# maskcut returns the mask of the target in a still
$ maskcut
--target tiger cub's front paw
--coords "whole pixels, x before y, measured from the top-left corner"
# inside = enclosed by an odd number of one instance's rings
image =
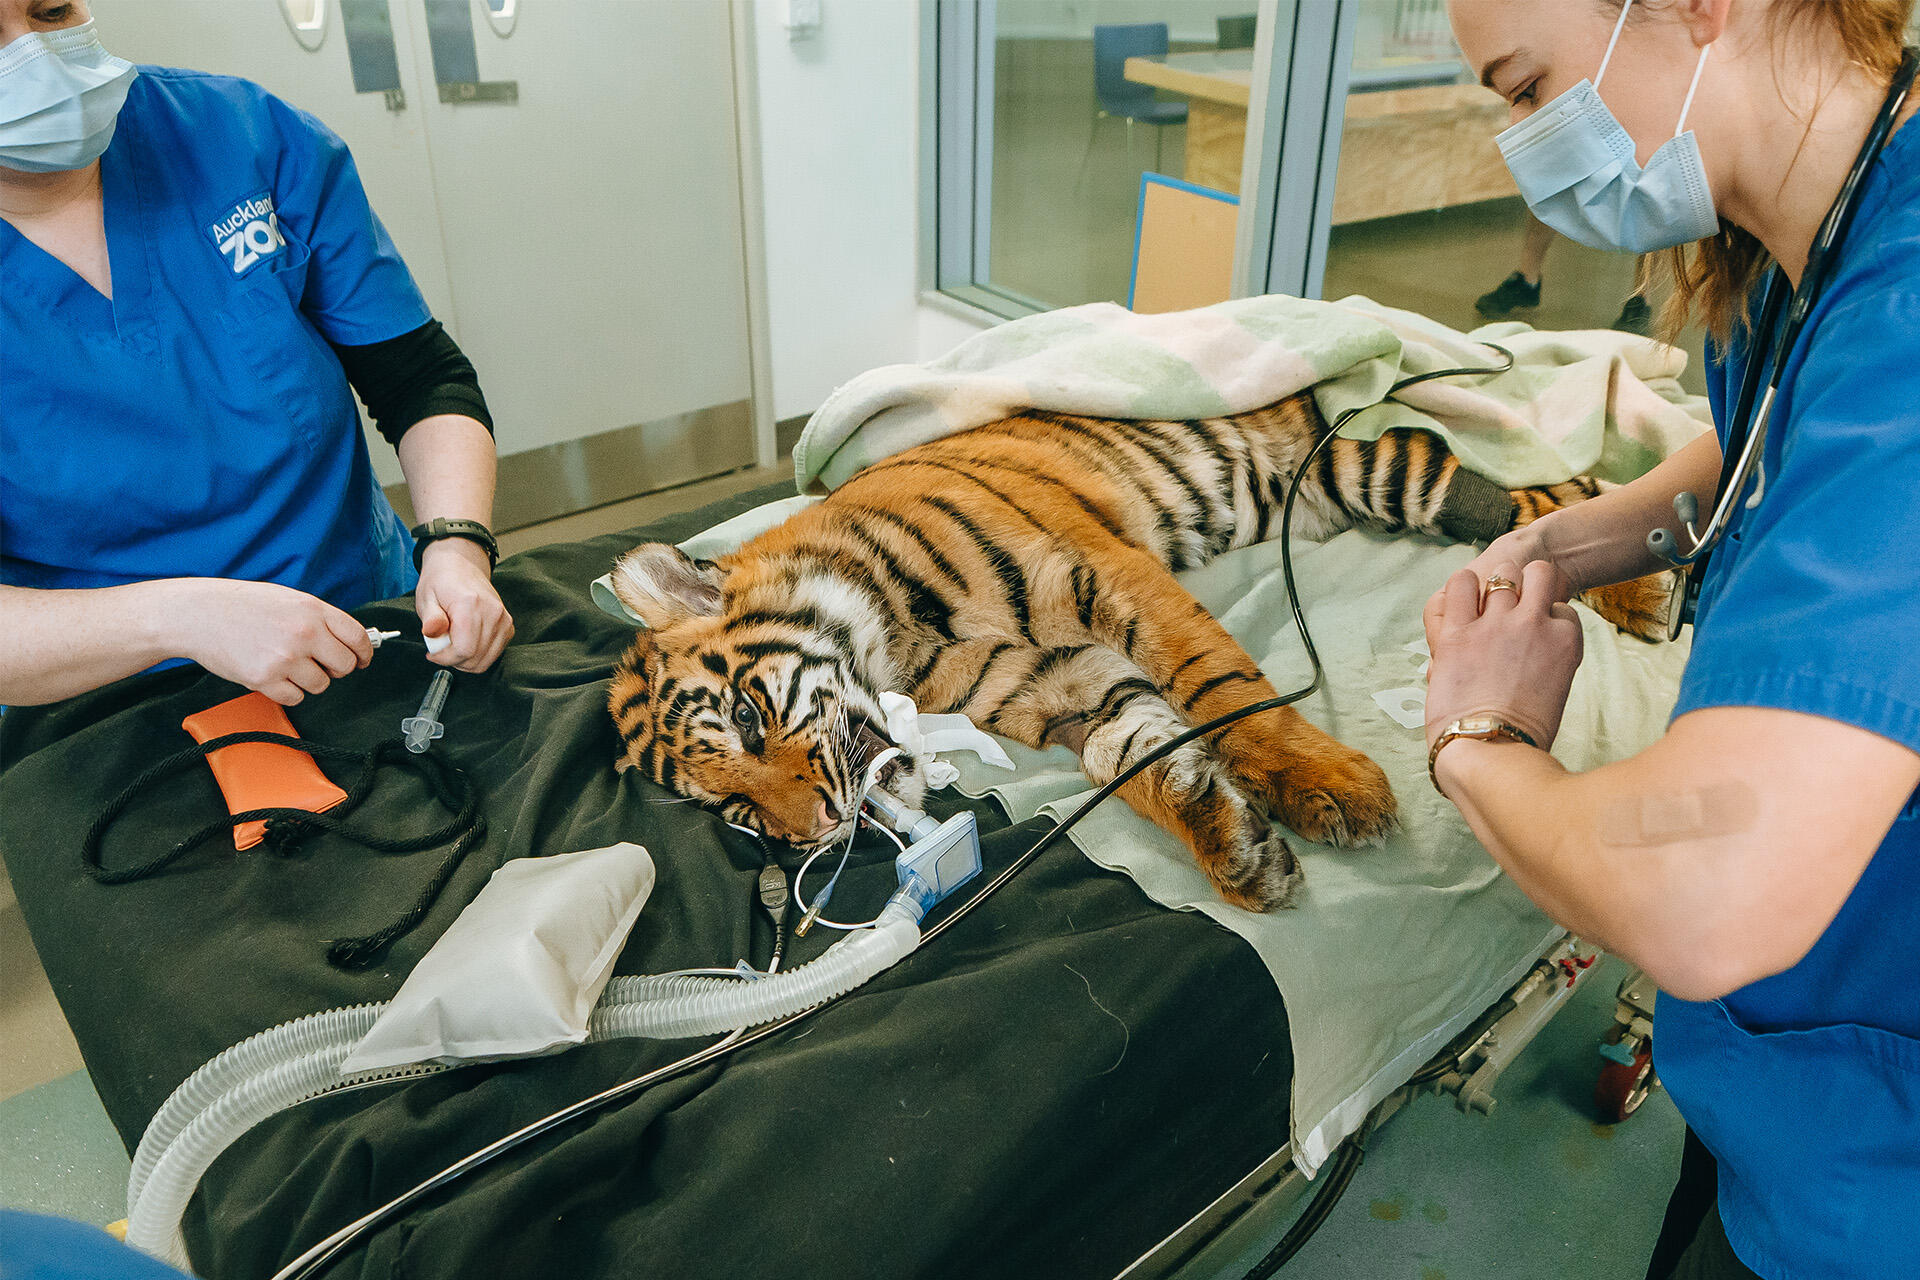
[[[1291,907],[1304,880],[1301,865],[1283,836],[1254,814],[1243,839],[1206,867],[1215,886],[1228,903],[1256,913]]]
[[[1207,753],[1188,748],[1177,754],[1163,781],[1167,798],[1177,806],[1180,821],[1199,865],[1225,902],[1249,911],[1264,912],[1291,906],[1303,879],[1300,864],[1281,834],[1274,830],[1262,811],[1249,801],[1223,765]]]

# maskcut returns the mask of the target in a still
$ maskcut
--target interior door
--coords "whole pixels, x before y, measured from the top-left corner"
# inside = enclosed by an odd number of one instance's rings
[[[498,511],[502,526],[748,465],[753,453],[745,263],[729,5],[674,0],[392,0],[405,13],[432,163],[431,171],[460,341],[482,373],[504,457]]]
[[[747,465],[754,460],[743,219],[735,119],[730,5],[669,0],[145,0],[101,6],[98,19],[107,48],[136,61],[243,75],[317,116],[349,142],[372,200],[435,312],[474,361],[494,415],[502,460],[494,523],[504,529]],[[383,483],[401,478],[391,450],[376,440],[373,454]]]

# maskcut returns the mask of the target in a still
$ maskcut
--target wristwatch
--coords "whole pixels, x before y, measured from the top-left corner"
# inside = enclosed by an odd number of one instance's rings
[[[432,542],[447,538],[463,538],[476,543],[485,549],[489,557],[490,567],[498,561],[498,545],[492,532],[481,522],[467,519],[440,517],[414,527],[411,531],[415,544],[413,554],[416,571],[421,568],[424,548]]]
[[[1435,740],[1429,751],[1428,766],[1430,779],[1436,791],[1440,791],[1434,767],[1440,750],[1455,738],[1469,738],[1485,741],[1509,740],[1536,748],[1539,744],[1524,730],[1496,717],[1483,715],[1464,717],[1451,722]]]

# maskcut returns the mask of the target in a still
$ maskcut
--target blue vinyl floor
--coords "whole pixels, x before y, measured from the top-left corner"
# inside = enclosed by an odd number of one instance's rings
[[[1626,971],[1623,963],[1608,958],[1501,1078],[1492,1115],[1463,1114],[1450,1096],[1424,1095],[1380,1127],[1352,1184],[1323,1227],[1280,1274],[1298,1280],[1641,1280],[1678,1167],[1683,1135],[1682,1120],[1665,1092],[1657,1091],[1623,1125],[1596,1125],[1590,1097],[1600,1064],[1596,1045],[1611,1023],[1615,992]],[[1264,1244],[1219,1278],[1242,1276],[1288,1225],[1277,1221]]]

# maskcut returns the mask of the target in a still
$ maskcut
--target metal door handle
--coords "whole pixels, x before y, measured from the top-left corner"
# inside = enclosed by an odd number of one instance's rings
[[[498,81],[443,81],[438,84],[439,99],[442,103],[453,104],[491,102],[516,103],[518,99],[518,86],[515,80]]]

